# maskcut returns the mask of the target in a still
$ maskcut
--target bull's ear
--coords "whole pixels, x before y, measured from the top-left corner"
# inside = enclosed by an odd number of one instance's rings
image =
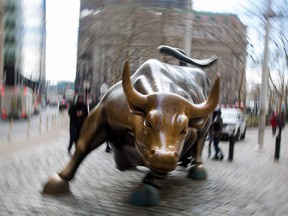
[[[195,128],[199,130],[203,128],[205,125],[208,119],[208,117],[201,117],[199,118],[189,119],[189,127]]]
[[[128,102],[130,101],[127,101],[129,109],[130,112],[136,115],[145,116],[145,111],[142,109],[138,107],[131,103]]]

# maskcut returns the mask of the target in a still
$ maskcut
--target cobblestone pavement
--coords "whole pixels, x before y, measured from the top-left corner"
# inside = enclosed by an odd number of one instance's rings
[[[207,145],[204,149],[203,160],[208,172],[208,181],[194,181],[187,178],[187,170],[178,169],[170,174],[164,181],[164,187],[161,191],[161,200],[159,206],[149,207],[139,207],[131,205],[129,200],[134,189],[138,186],[145,174],[145,170],[140,170],[121,172],[116,169],[112,154],[106,153],[104,145],[90,154],[80,166],[74,180],[70,183],[72,194],[59,196],[43,195],[41,193],[44,184],[52,173],[57,172],[66,164],[69,159],[66,148],[68,143],[68,136],[64,134],[56,138],[11,154],[0,156],[0,215],[57,215],[117,215],[122,216],[131,215],[207,215],[211,216],[224,215],[245,215],[268,216],[275,215],[279,216],[288,214],[288,174],[287,167],[288,161],[287,132],[283,130],[282,137],[280,160],[274,161],[275,140],[272,136],[271,130],[267,127],[265,135],[265,151],[261,152],[255,151],[258,133],[258,129],[251,129],[247,130],[246,140],[235,143],[234,159],[232,163],[227,160],[229,142],[221,142],[220,144],[225,153],[226,157],[223,161],[215,161],[207,158]]]

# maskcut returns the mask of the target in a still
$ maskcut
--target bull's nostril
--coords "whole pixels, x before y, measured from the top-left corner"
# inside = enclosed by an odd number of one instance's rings
[[[155,149],[151,149],[150,154],[153,155],[155,154]]]

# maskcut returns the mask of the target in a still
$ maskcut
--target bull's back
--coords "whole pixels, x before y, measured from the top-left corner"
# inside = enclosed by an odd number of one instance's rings
[[[183,97],[192,102],[196,103],[200,103],[205,100],[210,89],[210,85],[206,74],[201,70],[196,68],[173,65],[163,63],[155,59],[150,59],[143,64],[135,73],[132,77],[132,81],[134,86],[136,90],[145,95],[158,92],[168,92],[176,94]]]

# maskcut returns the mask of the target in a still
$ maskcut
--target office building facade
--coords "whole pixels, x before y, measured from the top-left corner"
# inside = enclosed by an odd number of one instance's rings
[[[165,62],[175,64],[180,63],[171,57],[164,56],[158,53],[157,47],[163,44],[181,48],[186,51],[185,40],[187,36],[191,45],[191,49],[187,55],[194,58],[207,58],[213,55],[218,55],[218,62],[213,66],[207,70],[208,75],[213,81],[217,73],[221,74],[223,82],[229,81],[229,85],[222,85],[220,101],[221,104],[235,104],[239,101],[245,101],[246,87],[246,78],[245,74],[246,60],[246,28],[236,16],[232,14],[224,14],[200,12],[192,10],[191,1],[130,1],[126,0],[118,1],[102,1],[82,0],[80,10],[77,65],[75,85],[76,91],[84,91],[89,88],[91,96],[99,100],[101,85],[106,82],[110,86],[120,80],[122,71],[123,63],[126,58],[130,60],[132,72],[136,70],[143,62],[150,58],[156,58]],[[187,23],[187,18],[191,19]]]
[[[0,19],[1,23],[0,30],[0,74],[0,90],[1,88],[0,100],[1,114],[2,118],[12,117],[19,118],[26,118],[38,110],[37,103],[41,104],[41,95],[45,90],[45,80],[46,36],[46,0],[35,0],[31,1],[13,0],[1,0]]]
[[[10,86],[25,85],[34,89],[40,87],[45,84],[45,57],[46,35],[46,1],[44,0],[25,1],[17,0],[10,0],[8,1],[4,1],[4,18],[3,20],[4,26],[3,30],[4,34],[4,39],[3,48],[4,52],[3,73],[3,83]]]

